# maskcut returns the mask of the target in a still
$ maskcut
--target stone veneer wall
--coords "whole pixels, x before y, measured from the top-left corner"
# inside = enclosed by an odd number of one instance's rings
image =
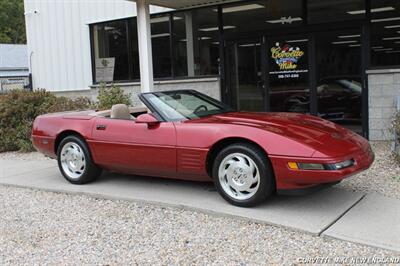
[[[369,136],[370,140],[393,140],[393,135],[391,131],[391,124],[397,108],[397,97],[400,96],[400,69],[387,69],[383,70],[371,70],[367,71],[368,76],[369,96]]]
[[[220,91],[221,93],[220,85],[220,81],[218,77],[212,77],[210,78],[188,79],[179,80],[175,80],[155,81],[154,86],[155,91],[171,90],[186,89],[191,89],[196,90],[214,98],[220,100],[221,98]],[[59,96],[64,96],[74,98],[85,96],[90,98],[91,100],[95,101],[97,97],[99,89],[99,85],[93,85],[90,90],[71,91],[55,92],[54,93]],[[141,91],[139,82],[134,82],[130,83],[117,83],[125,92],[133,94],[131,98],[133,106],[141,105],[138,95]]]

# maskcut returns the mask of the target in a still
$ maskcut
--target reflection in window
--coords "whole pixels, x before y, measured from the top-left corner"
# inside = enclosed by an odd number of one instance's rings
[[[172,29],[173,33],[173,62],[174,76],[179,77],[188,75],[187,58],[187,45],[186,30],[185,13],[175,13],[173,16],[174,20],[173,21],[173,25]]]
[[[170,18],[169,14],[164,14],[160,15],[155,15],[150,18],[151,28],[152,49],[153,59],[153,64],[154,78],[160,78],[171,77],[171,65],[170,42],[169,19]]]
[[[399,35],[400,27],[400,1],[396,0],[372,0],[371,3],[371,66],[381,66],[400,65],[400,33]]]
[[[226,61],[229,66],[227,70],[228,77],[227,81],[232,92],[235,97],[235,101],[231,104],[237,109],[243,111],[254,111],[259,112],[264,110],[263,88],[261,64],[261,44],[259,39],[248,40],[233,42],[228,42],[226,48]]]
[[[323,118],[338,123],[355,131],[361,133],[361,114],[362,110],[361,105],[362,90],[361,81],[361,32],[353,30],[351,31],[344,31],[321,33],[316,36],[317,82],[317,93],[318,115]]]
[[[178,19],[173,22],[173,30],[175,41],[175,57],[174,64],[177,76],[191,76],[214,75],[219,74],[219,46],[217,13],[213,7],[208,9],[198,9],[190,11],[177,13],[175,14]]]
[[[154,75],[156,78],[190,76],[215,75],[219,73],[219,52],[217,12],[212,9],[200,9],[184,12],[179,12],[175,13],[171,16],[167,14],[152,16],[151,21],[151,27],[153,51],[153,61]],[[173,19],[171,28],[172,32],[170,32],[170,17]],[[173,46],[171,50],[170,44],[171,37]]]
[[[108,82],[122,80],[130,80],[128,53],[127,25],[126,21],[116,21],[118,22],[101,23],[103,24],[94,25],[93,30],[93,40],[95,62],[95,82]]]
[[[337,21],[345,21],[359,19],[363,19],[365,16],[365,0],[338,0],[330,1],[312,0],[308,0],[308,23],[319,23]]]
[[[275,28],[280,28],[284,27],[297,26],[303,24],[302,7],[302,0],[291,0],[269,1],[244,1],[239,4],[227,5],[223,6],[223,15],[224,29],[226,33],[252,31]]]

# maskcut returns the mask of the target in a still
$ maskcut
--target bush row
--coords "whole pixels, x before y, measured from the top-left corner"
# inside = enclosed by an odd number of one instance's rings
[[[44,90],[30,91],[15,90],[4,94],[0,94],[0,152],[11,151],[20,151],[25,152],[32,151],[33,147],[30,138],[33,121],[39,115],[47,113],[78,110],[93,109],[98,109],[102,110],[111,108],[112,104],[120,103],[131,104],[130,98],[131,94],[124,94],[122,89],[116,86],[107,87],[102,85],[99,91],[98,102],[93,102],[85,97],[71,99],[64,97],[57,97],[53,94]]]

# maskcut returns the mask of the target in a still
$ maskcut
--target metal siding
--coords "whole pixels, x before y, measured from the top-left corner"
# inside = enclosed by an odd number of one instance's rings
[[[66,0],[62,1],[40,0],[24,0],[26,19],[28,47],[28,56],[33,50],[32,63],[31,61],[32,68],[34,88],[44,88],[51,91],[64,91],[88,89],[92,82],[92,77],[90,48],[89,23],[104,21],[122,18],[136,15],[136,3],[122,0],[103,0],[99,1],[87,0]],[[168,9],[157,7],[151,7],[151,12],[156,12],[167,11]],[[31,14],[35,10],[39,12],[36,14]]]

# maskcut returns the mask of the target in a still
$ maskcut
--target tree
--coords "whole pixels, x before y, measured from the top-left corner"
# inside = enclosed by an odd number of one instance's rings
[[[24,5],[23,0],[0,0],[0,43],[21,44],[26,43],[25,22],[24,13]]]

